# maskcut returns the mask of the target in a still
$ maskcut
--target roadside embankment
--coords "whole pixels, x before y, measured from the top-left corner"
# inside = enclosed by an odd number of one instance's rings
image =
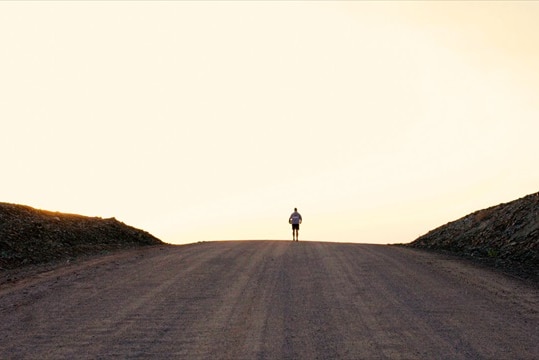
[[[142,246],[163,244],[160,240],[146,232],[127,225],[113,218],[106,219],[39,210],[27,206],[4,203],[0,203],[0,269],[11,269],[27,265],[43,263],[73,258],[78,256],[104,253],[114,250]]]
[[[436,228],[407,245],[412,247],[446,251],[478,260],[524,278],[539,280],[539,193],[535,193],[513,201],[477,211],[457,220]]]

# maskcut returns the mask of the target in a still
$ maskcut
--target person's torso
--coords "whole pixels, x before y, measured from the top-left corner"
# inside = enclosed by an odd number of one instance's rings
[[[301,220],[301,215],[299,213],[295,212],[291,215],[292,224],[299,224]]]

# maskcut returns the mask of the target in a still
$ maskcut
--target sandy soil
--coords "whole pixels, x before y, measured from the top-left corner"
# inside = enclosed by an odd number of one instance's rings
[[[539,292],[536,287],[454,258],[407,248],[375,245],[272,241],[216,242],[173,247],[164,246],[128,251],[91,259],[41,273],[28,274],[23,278],[0,286],[0,358],[64,359],[137,358],[169,359],[539,359]]]

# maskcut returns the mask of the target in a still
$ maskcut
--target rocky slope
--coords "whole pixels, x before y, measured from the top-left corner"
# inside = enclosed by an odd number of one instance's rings
[[[523,277],[535,280],[539,280],[539,193],[535,193],[514,201],[477,211],[462,218],[435,229],[420,237],[408,245],[414,247],[448,251],[477,259]]]
[[[26,206],[4,203],[0,203],[0,269],[10,269],[22,266],[72,258],[77,256],[103,253],[112,250],[140,246],[161,244],[161,241],[150,234],[141,230],[131,227],[113,218],[106,219],[39,210]]]

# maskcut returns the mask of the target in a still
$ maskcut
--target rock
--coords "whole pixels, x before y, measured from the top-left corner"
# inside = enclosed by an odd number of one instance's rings
[[[146,232],[129,226],[113,218],[104,220],[100,218],[88,217],[71,214],[64,214],[34,209],[28,206],[0,203],[0,268],[9,269],[28,264],[35,264],[68,259],[83,255],[97,254],[111,250],[141,246],[163,244],[160,240]]]
[[[491,264],[523,277],[532,279],[539,280],[539,193],[535,193],[514,201],[477,211],[462,218],[435,229],[420,237],[408,245],[412,247],[449,251],[460,255],[482,259]]]

